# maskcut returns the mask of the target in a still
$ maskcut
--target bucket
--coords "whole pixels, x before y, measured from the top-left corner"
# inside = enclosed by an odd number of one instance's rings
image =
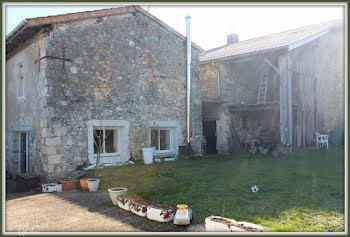
[[[113,204],[114,205],[118,205],[118,199],[117,201],[118,196],[122,195],[126,195],[127,191],[127,188],[123,188],[121,187],[119,188],[109,188],[108,190],[110,198]]]
[[[146,164],[151,164],[153,161],[153,149],[151,148],[142,148],[143,156],[145,165]]]
[[[87,179],[88,187],[90,192],[97,192],[99,185],[100,179],[89,179],[88,181]]]

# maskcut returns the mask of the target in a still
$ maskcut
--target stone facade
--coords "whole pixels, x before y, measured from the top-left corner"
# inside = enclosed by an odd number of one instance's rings
[[[323,115],[324,127],[322,132],[330,135],[330,142],[336,144],[340,144],[344,142],[344,135],[345,123],[344,116],[345,106],[344,102],[345,98],[345,80],[346,80],[344,72],[344,54],[345,50],[344,43],[344,31],[341,29],[336,29],[331,32],[320,39],[320,48],[322,49],[320,52],[320,80],[318,91],[317,98],[320,103],[318,104],[319,108],[317,109],[323,111]]]
[[[170,149],[159,154],[163,156],[177,156],[179,144],[186,139],[186,47],[183,39],[138,11],[122,15],[108,16],[57,24],[41,41],[37,41],[7,61],[8,99],[12,96],[11,88],[16,88],[11,84],[16,58],[27,60],[28,70],[32,70],[33,78],[27,79],[39,83],[38,92],[46,94],[43,101],[32,100],[36,107],[27,107],[28,113],[33,113],[32,120],[27,123],[34,127],[31,134],[37,143],[31,156],[39,162],[32,162],[35,172],[58,178],[75,171],[76,167],[87,162],[94,163],[93,127],[117,128],[118,151],[112,156],[102,157],[101,162],[109,163],[124,162],[130,159],[142,159],[141,148],[151,146],[151,130],[164,128],[170,131]],[[191,111],[191,121],[192,147],[195,153],[201,154],[202,116],[199,71],[198,49],[192,46],[192,59],[191,74],[192,78]],[[62,60],[47,58],[41,61],[40,81],[38,78],[38,70],[32,59],[36,57],[39,46],[43,55],[62,57],[64,48],[66,57],[72,61],[62,64]],[[7,115],[8,126],[7,131],[8,136],[13,136],[12,121],[20,120],[19,114],[14,111]],[[10,142],[7,156],[9,168],[15,156],[10,151]],[[8,108],[17,103],[15,98],[7,101]],[[27,119],[31,117],[23,113],[22,118]],[[29,102],[27,97],[23,105]],[[29,90],[36,90],[34,86]]]

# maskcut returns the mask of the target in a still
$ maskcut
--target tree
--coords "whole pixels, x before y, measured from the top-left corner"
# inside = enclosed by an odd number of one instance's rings
[[[95,168],[94,177],[96,177],[97,173],[98,166],[100,162],[101,154],[103,151],[104,144],[111,130],[106,130],[109,131],[104,133],[102,132],[97,132],[97,131],[95,128],[93,131],[94,135],[94,139],[93,140],[96,147],[96,152],[97,156]],[[104,130],[100,130],[98,131],[102,131]]]

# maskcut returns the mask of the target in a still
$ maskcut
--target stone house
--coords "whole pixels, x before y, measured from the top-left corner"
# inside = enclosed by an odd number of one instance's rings
[[[344,87],[345,83],[344,74],[344,26],[339,20],[325,23],[286,31],[240,42],[237,35],[233,34],[227,37],[227,45],[200,53],[200,73],[203,113],[203,133],[207,140],[207,152],[212,153],[229,153],[236,148],[232,145],[236,138],[241,143],[256,139],[265,144],[283,144],[295,147],[310,145],[315,137],[314,132],[327,133],[331,143],[341,144],[344,134]]]
[[[78,166],[96,162],[96,152],[94,131],[106,139],[100,163],[118,163],[142,158],[141,148],[155,146],[159,156],[172,157],[179,153],[179,146],[186,138],[186,38],[137,5],[118,8],[27,19],[15,28],[6,38],[6,169],[14,173],[28,173],[59,178],[75,171]],[[201,154],[202,112],[198,55],[203,50],[192,42],[191,87],[191,128],[192,148],[195,153]]]

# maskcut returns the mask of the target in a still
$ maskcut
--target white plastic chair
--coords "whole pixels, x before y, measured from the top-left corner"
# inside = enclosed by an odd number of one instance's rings
[[[320,142],[321,147],[322,146],[325,144],[327,145],[327,151],[328,149],[328,135],[322,135],[316,132],[315,131],[317,150],[319,146],[318,146]]]

